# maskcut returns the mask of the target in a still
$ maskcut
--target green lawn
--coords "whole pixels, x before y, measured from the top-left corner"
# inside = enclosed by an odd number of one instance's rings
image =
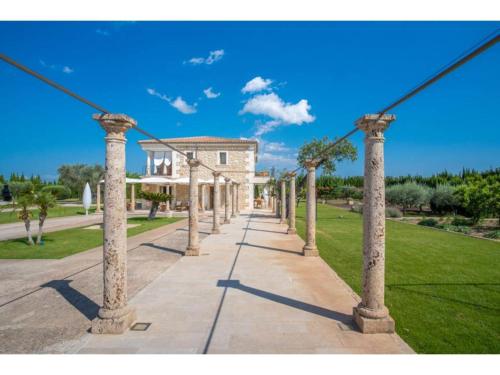
[[[56,207],[49,209],[48,217],[50,218],[68,216],[81,215],[85,215],[85,211],[83,207],[65,206],[56,206]],[[0,224],[10,223],[17,222],[22,222],[18,219],[17,212],[10,212],[4,211],[0,213]],[[33,209],[33,219],[38,221],[38,209]],[[95,206],[94,208],[89,209],[89,213],[95,213]],[[12,206],[2,206],[3,209],[6,210]]]
[[[386,303],[395,322],[398,334],[418,353],[500,353],[500,243],[388,220],[387,224],[386,243]],[[317,243],[321,256],[357,293],[361,295],[362,249],[362,215],[330,206],[318,204]],[[305,239],[305,207],[302,203],[297,212],[297,228],[300,235]]]
[[[43,236],[44,241],[44,245],[40,246],[28,246],[25,238],[4,241],[0,241],[0,259],[58,259],[102,245],[103,241],[103,232],[100,228],[96,230],[84,229],[80,227],[48,233]],[[127,235],[131,236],[181,220],[183,218],[157,218],[151,221],[144,217],[128,218],[128,224],[139,224],[139,226],[127,229]]]

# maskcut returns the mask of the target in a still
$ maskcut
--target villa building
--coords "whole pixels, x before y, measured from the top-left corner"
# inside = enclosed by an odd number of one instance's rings
[[[255,168],[257,162],[258,142],[254,140],[235,139],[206,136],[198,136],[196,137],[174,138],[161,139],[166,143],[187,155],[187,157],[155,140],[143,140],[138,142],[146,154],[146,163],[141,181],[142,185],[142,190],[146,191],[167,193],[172,195],[172,209],[179,209],[186,208],[189,200],[189,166],[187,162],[188,158],[195,158],[239,184],[238,192],[239,210],[253,209],[254,199],[254,185],[265,185],[270,177],[256,175]],[[201,210],[213,208],[213,186],[214,178],[212,173],[209,169],[199,166],[199,204]],[[224,181],[221,176],[221,207],[224,206],[225,196]]]

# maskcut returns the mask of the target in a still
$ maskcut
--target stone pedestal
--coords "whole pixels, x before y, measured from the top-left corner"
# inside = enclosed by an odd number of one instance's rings
[[[385,276],[385,195],[384,172],[384,138],[383,133],[390,123],[395,120],[395,115],[386,115],[380,116],[376,114],[364,116],[356,122],[356,126],[365,132],[365,159],[363,219],[363,284],[362,301],[353,311],[354,319],[363,333],[393,333],[396,325],[390,316],[384,300]]]
[[[308,160],[304,163],[307,169],[307,181],[306,204],[306,243],[303,249],[303,256],[318,256],[319,254],[316,244],[316,188],[315,184],[316,180],[316,168],[318,164],[318,160]]]
[[[189,199],[189,232],[188,245],[186,249],[185,256],[198,256],[200,252],[198,226],[198,177],[200,161],[196,159],[190,159],[186,162],[188,162],[190,169]]]
[[[280,209],[281,213],[280,218],[280,224],[285,224],[286,222],[286,183],[285,179],[281,179],[281,185],[280,204]]]
[[[220,232],[220,187],[219,178],[221,174],[220,172],[213,172],[214,180],[214,187],[213,210],[213,224],[212,231],[210,231],[214,234],[219,234]]]
[[[102,212],[101,211],[101,186],[100,182],[98,182],[96,188],[96,208],[95,212],[98,213]]]
[[[104,278],[103,305],[98,311],[98,315],[91,323],[91,333],[108,334],[117,334],[122,333],[129,328],[136,318],[134,310],[127,305],[127,216],[125,199],[126,195],[125,158],[125,132],[129,129],[136,126],[136,121],[126,115],[118,114],[97,114],[92,117],[100,123],[101,127],[106,131],[106,140],[104,205],[103,280]]]
[[[287,231],[288,234],[296,234],[296,178],[296,173],[290,173],[289,176],[290,185],[289,202],[289,227]]]
[[[231,215],[230,208],[230,180],[229,178],[225,178],[225,215],[224,224],[230,224],[230,219]]]
[[[237,184],[233,183],[231,185],[231,197],[232,195],[231,204],[231,218],[236,218],[236,185]]]

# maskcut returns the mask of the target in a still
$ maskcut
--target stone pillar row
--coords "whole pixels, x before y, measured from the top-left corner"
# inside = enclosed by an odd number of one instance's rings
[[[281,186],[280,205],[281,207],[280,224],[285,224],[286,222],[286,183],[285,179],[281,179]]]

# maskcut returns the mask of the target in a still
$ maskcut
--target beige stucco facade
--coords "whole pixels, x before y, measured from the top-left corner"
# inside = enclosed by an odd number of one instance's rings
[[[169,144],[172,148],[153,140],[139,141],[140,146],[146,152],[146,165],[144,177],[153,177],[163,178],[166,182],[153,184],[143,183],[142,189],[148,191],[166,192],[173,195],[173,208],[182,206],[189,201],[189,185],[185,182],[189,177],[189,166],[185,154],[192,153],[193,158],[198,159],[202,164],[222,173],[222,177],[228,177],[234,182],[240,184],[238,191],[238,209],[244,210],[253,208],[253,202],[255,171],[255,166],[257,161],[258,141],[212,137],[189,137],[183,138],[163,139],[165,143]],[[213,208],[213,171],[201,165],[198,173],[199,193],[199,208],[209,209]],[[224,207],[225,197],[225,189],[221,189],[220,196],[220,207]],[[200,191],[205,188],[205,195]],[[201,197],[205,197],[203,203]]]

